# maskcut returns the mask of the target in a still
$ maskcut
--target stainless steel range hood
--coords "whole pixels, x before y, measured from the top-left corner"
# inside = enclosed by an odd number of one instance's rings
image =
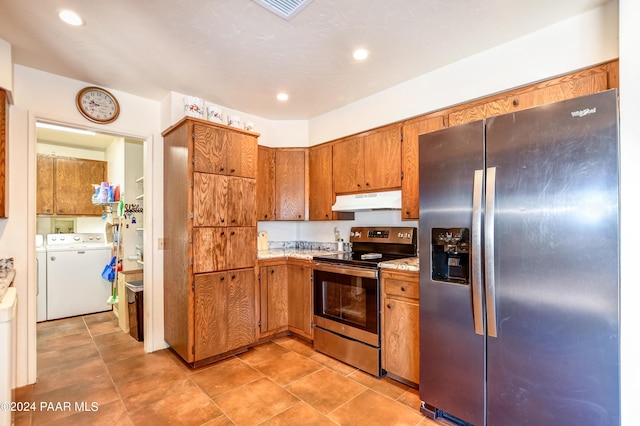
[[[332,211],[345,212],[367,211],[378,210],[397,210],[401,209],[401,190],[389,191],[372,193],[354,194],[336,196],[336,202],[332,207]]]

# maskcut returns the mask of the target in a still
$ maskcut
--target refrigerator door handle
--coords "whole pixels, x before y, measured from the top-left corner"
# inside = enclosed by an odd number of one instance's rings
[[[495,199],[496,171],[496,167],[487,168],[486,185],[485,222],[484,247],[485,273],[486,292],[487,326],[487,335],[493,337],[497,337],[496,299],[495,292],[495,265],[494,242]]]
[[[482,209],[483,183],[484,175],[483,170],[475,170],[473,188],[472,224],[471,231],[472,251],[471,253],[472,263],[471,267],[472,271],[471,282],[474,329],[476,334],[484,335],[483,309],[482,305],[483,301],[482,264]]]

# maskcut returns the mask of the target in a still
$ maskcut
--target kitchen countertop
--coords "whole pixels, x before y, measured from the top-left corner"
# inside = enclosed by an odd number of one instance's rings
[[[391,261],[382,262],[378,265],[382,268],[409,271],[415,271],[415,272],[419,271],[419,257],[410,257]]]
[[[12,269],[7,272],[6,276],[0,278],[0,300],[2,300],[6,292],[11,285],[15,276],[15,270]]]
[[[340,253],[337,251],[333,251],[313,249],[282,248],[284,249],[276,249],[262,250],[258,251],[257,258],[258,260],[262,260],[276,258],[294,258],[312,260],[313,256],[319,256],[337,253]]]

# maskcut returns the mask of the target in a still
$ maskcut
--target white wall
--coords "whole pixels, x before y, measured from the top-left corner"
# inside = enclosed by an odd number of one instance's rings
[[[100,126],[86,121],[75,108],[75,95],[80,89],[90,84],[15,65],[13,101],[10,111],[8,154],[9,208],[9,218],[0,222],[0,256],[16,258],[16,285],[19,302],[17,316],[18,331],[17,378],[16,382],[19,387],[36,380],[35,311],[35,197],[35,169],[36,147],[35,124],[37,118],[145,140],[148,146],[146,153],[149,164],[153,164],[154,153],[162,150],[160,131],[160,103],[113,90],[121,105],[121,115],[114,123]],[[151,289],[145,289],[145,314],[153,312],[153,322],[149,316],[148,321],[160,324],[145,340],[145,347],[149,350],[164,347],[162,323],[162,294],[158,295]],[[162,179],[162,161],[158,166],[150,169],[150,181],[149,196],[157,211],[161,211],[162,201],[161,185]],[[162,289],[162,252],[155,250],[146,277],[156,277]],[[161,230],[155,234],[162,235],[162,218],[158,217],[153,223]],[[154,197],[153,187],[159,187],[158,196]]]

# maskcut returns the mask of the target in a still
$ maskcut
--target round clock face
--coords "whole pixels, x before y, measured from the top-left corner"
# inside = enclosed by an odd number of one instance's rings
[[[119,105],[116,99],[112,94],[105,90],[97,87],[87,87],[78,92],[76,99],[76,105],[83,116],[89,120],[98,123],[109,123],[113,121],[118,117],[120,110]]]

